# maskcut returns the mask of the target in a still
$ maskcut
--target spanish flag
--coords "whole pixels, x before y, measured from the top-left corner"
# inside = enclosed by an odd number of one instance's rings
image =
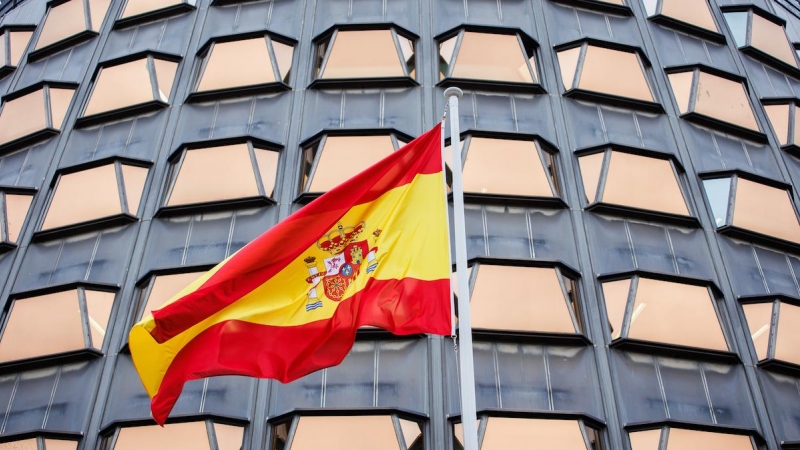
[[[353,344],[358,327],[375,326],[400,335],[424,333],[449,335],[451,327],[449,243],[440,146],[440,127],[436,127],[402,148],[304,207],[226,259],[133,327],[128,338],[134,364],[151,399],[151,410],[156,423],[163,424],[187,381],[210,376],[239,375],[274,379],[286,383],[315,371],[341,363]]]

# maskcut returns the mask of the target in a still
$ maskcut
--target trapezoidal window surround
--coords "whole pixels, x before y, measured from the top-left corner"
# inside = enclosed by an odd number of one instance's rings
[[[411,141],[412,138],[398,131],[389,129],[376,129],[374,130],[351,130],[347,131],[327,130],[321,132],[301,144],[302,154],[300,185],[300,194],[294,201],[301,203],[306,203],[354,176]]]
[[[25,220],[28,215],[34,196],[38,192],[34,189],[0,186],[0,252],[10,250],[17,247],[18,242]]]
[[[335,415],[337,411],[326,411],[325,415],[301,411],[278,417],[272,420],[272,439],[268,450],[316,450],[320,448],[331,450],[425,450],[425,441],[423,432],[425,419],[406,413],[398,413],[391,410],[361,410],[357,416],[350,412],[345,415]]]
[[[462,171],[462,178],[465,200],[473,202],[511,204],[540,204],[562,208],[567,206],[561,198],[560,176],[555,147],[538,136],[526,135],[511,135],[477,132],[464,132],[461,137]],[[452,153],[448,138],[445,156],[448,174],[452,165]],[[448,175],[448,184],[452,180]]]
[[[145,52],[106,62],[100,64],[93,78],[93,85],[82,113],[76,123],[76,127],[83,127],[155,111],[168,107],[180,57],[163,53]]]
[[[28,61],[35,61],[86,41],[98,35],[104,19],[109,8],[111,0],[54,0],[49,2],[47,12],[40,26],[41,30],[34,46],[28,57]]]
[[[671,154],[646,151],[618,145],[582,150],[576,153],[588,211],[663,221],[698,227],[698,222],[688,207],[681,183],[683,169]]]
[[[118,20],[114,24],[114,29],[124,28],[147,22],[177,15],[186,12],[194,10],[196,6],[196,0],[127,0]]]
[[[721,429],[717,431],[713,426],[703,430],[687,428],[683,428],[684,425],[668,425],[663,427],[646,429],[642,427],[627,427],[632,450],[657,450],[661,449],[674,450],[724,449],[729,450],[759,450],[763,441],[761,437],[749,430]],[[692,427],[687,423],[686,427]]]
[[[573,98],[660,113],[664,111],[653,93],[648,74],[649,62],[640,48],[585,38],[580,40],[560,45],[555,48],[565,97]]]
[[[201,59],[193,90],[188,99],[190,101],[204,101],[253,95],[290,90],[289,86],[294,50],[297,43],[293,39],[267,32],[260,32],[241,35],[227,36],[210,40],[197,53]]]
[[[15,294],[11,295],[11,305],[4,321],[2,335],[0,339],[0,364],[14,366],[36,364],[44,361],[91,357],[101,355],[108,325],[115,300],[116,294],[113,287],[89,284],[73,284],[36,291]]]
[[[766,98],[761,101],[776,138],[782,149],[800,158],[800,99],[792,98]]]
[[[418,85],[416,70],[416,43],[419,38],[416,34],[392,24],[376,24],[372,25],[346,26],[342,25],[332,27],[314,39],[315,51],[313,73],[314,80],[308,88],[385,87],[410,87]]]
[[[736,360],[736,355],[732,352],[725,335],[717,304],[718,290],[710,281],[646,272],[633,272],[624,274],[605,275],[600,277],[609,334],[613,346],[623,349],[643,351],[650,353],[668,353],[683,352],[687,358],[697,354],[706,359],[713,357]]]
[[[544,93],[538,71],[536,52],[538,45],[535,40],[520,30],[488,27],[464,26],[444,33],[436,38],[439,51],[439,87],[457,86],[472,89],[490,90],[494,91]]]
[[[773,296],[760,298],[740,298],[749,336],[754,348],[756,357],[761,367],[790,373],[796,376],[800,373],[800,335],[796,332],[800,324],[800,299],[783,296]]]
[[[603,450],[607,448],[601,431],[604,427],[602,423],[593,418],[575,414],[518,413],[511,417],[500,416],[497,412],[484,412],[478,411],[478,434],[479,450],[499,450],[516,447],[522,442],[528,443],[533,448],[568,450]],[[454,450],[463,450],[463,427],[458,416],[452,427],[452,441]]]
[[[738,171],[701,174],[702,181],[707,201],[718,232],[737,238],[796,251],[800,248],[800,224],[791,196],[791,187],[783,183]]]
[[[144,448],[156,450],[190,449],[195,450],[240,450],[243,445],[245,423],[229,422],[223,422],[209,419],[195,421],[169,422],[163,427],[156,425],[125,424],[121,427],[117,426],[107,433],[101,448],[105,450],[136,450]]]
[[[36,27],[32,25],[5,25],[0,27],[0,78],[2,78],[15,70],[21,61],[27,47],[35,31]]]
[[[757,122],[749,97],[745,78],[702,65],[665,68],[675,101],[682,118],[698,124],[753,140],[759,143],[766,143],[767,139]]]
[[[237,209],[275,204],[275,191],[278,181],[280,154],[280,145],[260,140],[242,139],[238,141],[212,142],[188,144],[173,155],[170,161],[167,184],[158,217],[202,211]]]
[[[116,159],[102,160],[89,164],[61,170],[54,179],[52,186],[52,192],[39,229],[34,235],[34,241],[47,240],[86,231],[117,226],[137,221],[150,164],[141,160]]]
[[[46,433],[45,435],[23,439],[19,439],[0,443],[0,450],[76,450],[79,442],[80,436],[67,438],[67,434],[57,433],[56,434]]]
[[[44,81],[4,96],[0,105],[0,154],[59,135],[78,84],[48,81]]]
[[[725,39],[714,19],[708,0],[643,0],[649,20],[667,27],[673,28],[717,43],[724,43]]]
[[[754,5],[722,6],[723,15],[737,47],[744,53],[758,60],[790,74],[795,77],[799,77],[798,61],[794,49],[785,32],[785,20],[769,12]]]
[[[563,264],[556,262],[483,258],[469,260],[470,308],[474,333],[479,339],[513,335],[518,339],[558,339],[583,344],[587,342],[581,302],[578,286],[579,273]],[[532,292],[528,281],[533,281],[538,288]],[[455,271],[452,276],[455,281]]]

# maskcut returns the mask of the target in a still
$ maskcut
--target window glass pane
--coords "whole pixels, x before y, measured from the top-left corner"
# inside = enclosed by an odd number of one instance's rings
[[[242,448],[243,434],[243,427],[214,423],[214,429],[219,450],[239,450]]]
[[[299,419],[290,450],[317,450],[321,448],[328,450],[399,450],[400,448],[394,426],[390,416],[351,416],[347,417],[325,416],[314,417],[305,416]]]
[[[704,72],[700,72],[697,90],[695,94],[695,112],[752,130],[759,131],[745,88],[741,82],[733,81]]]
[[[208,62],[203,72],[198,88],[198,92],[270,83],[277,81],[275,75],[267,45],[266,37],[259,37],[252,39],[230,42],[214,43],[208,58]]]
[[[398,54],[391,30],[384,30],[337,31],[331,51],[320,78],[326,79],[343,78],[398,77],[404,76],[403,63]]]
[[[279,154],[278,152],[255,148],[255,153],[260,174],[266,195],[270,197],[274,197],[275,182],[276,184],[277,169],[279,158]]]
[[[91,29],[96,32],[100,30],[103,20],[110,5],[111,0],[88,0],[89,4],[90,13],[91,19]]]
[[[6,31],[6,32],[0,34],[0,67],[9,66],[16,66],[13,60],[7,61],[6,41],[9,37],[10,32]]]
[[[737,46],[742,47],[746,45],[747,35],[748,12],[732,12],[730,13],[725,13],[724,16],[733,36]]]
[[[52,122],[52,127],[56,129],[60,129],[73,96],[75,90],[67,89],[49,88],[49,93]]]
[[[154,59],[153,62],[156,74],[158,85],[159,99],[164,102],[168,102],[174,80],[174,77],[177,69],[178,63],[159,59]]]
[[[579,158],[579,164],[583,181],[584,190],[588,203],[593,203],[596,199],[597,191],[605,155],[605,153],[590,154],[592,155],[583,156]]]
[[[50,8],[38,39],[35,49],[38,50],[65,39],[80,33],[86,30],[86,19],[82,0],[71,0],[67,2]]]
[[[793,144],[800,146],[800,108],[793,106],[795,112],[795,116],[793,126],[794,135]]]
[[[646,101],[654,101],[637,54],[593,46],[587,46],[578,86],[580,89]]]
[[[127,18],[150,12],[157,11],[175,5],[179,5],[183,3],[182,1],[168,0],[128,0],[122,13],[121,18]]]
[[[610,329],[612,340],[621,337],[625,312],[630,292],[631,279],[613,281],[602,283],[604,301],[609,322]]]
[[[635,296],[634,308],[630,320],[628,338],[694,347],[706,348],[723,351],[729,351],[708,288],[703,286],[696,286],[644,278],[640,278]]]
[[[153,310],[157,309],[200,277],[204,272],[190,272],[178,274],[156,276],[153,282],[153,286],[148,297],[142,315],[137,316],[137,322],[144,316],[151,314]]]
[[[565,90],[569,90],[573,88],[578,63],[582,47],[574,48],[562,51],[557,54],[560,71]]]
[[[659,443],[661,435],[661,429],[656,429],[654,430],[650,430],[634,432],[629,434],[632,450],[659,450]]]
[[[713,211],[715,223],[718,228],[727,224],[727,220],[730,198],[731,178],[719,178],[715,179],[703,180],[703,185],[710,205]]]
[[[764,105],[764,108],[774,131],[781,145],[785,145],[789,143],[789,124],[790,108],[793,105]]]
[[[30,206],[33,196],[25,195],[5,194],[6,208],[6,222],[9,242],[16,243]]]
[[[415,46],[414,41],[399,35],[397,35],[398,40],[406,69],[412,78],[416,77],[415,76]]]
[[[738,450],[754,450],[749,436],[718,433],[681,429],[675,428],[670,428],[668,440],[667,450],[700,450],[715,449]]]
[[[210,450],[205,421],[184,423],[167,424],[163,428],[157,425],[149,426],[121,428],[115,445],[112,450],[138,450],[142,449],[155,450],[172,450],[177,449]]]
[[[455,45],[457,41],[458,36],[454,36],[441,43],[439,46],[440,62],[439,60],[440,79],[443,79],[448,73],[450,65],[452,61],[453,53],[455,49]]]
[[[34,438],[24,440],[8,442],[4,443],[0,443],[0,450],[37,450],[37,440],[38,439]]]
[[[531,447],[547,449],[572,450],[587,450],[579,422],[572,420],[555,420],[489,417],[481,448],[481,450],[504,450],[517,447],[522,443],[529,443]]]
[[[0,342],[0,362],[4,362],[81,349],[85,348],[84,334],[81,313],[76,290],[72,290],[23,299],[14,301],[8,321]]]
[[[53,439],[44,439],[45,446],[45,450],[76,450],[78,442],[74,441],[63,440]]]
[[[308,192],[324,192],[336,186],[345,180],[349,179],[393,152],[394,148],[390,135],[381,136],[327,136],[322,151],[309,188]]]
[[[411,447],[417,440],[422,437],[422,432],[420,424],[418,423],[402,419],[399,419],[401,429],[407,448]]]
[[[84,116],[89,116],[153,101],[153,89],[147,64],[147,59],[143,58],[135,61],[101,69],[85,111]]]
[[[42,229],[46,230],[68,225],[89,221],[122,213],[116,174],[114,163],[103,166],[79,172],[62,175],[59,179],[56,190],[46,215]]]
[[[115,296],[113,292],[106,292],[85,290],[85,295],[89,317],[88,319],[92,345],[95,349],[101,349],[103,344],[109,319]]]
[[[187,150],[167,205],[171,206],[225,200],[255,196],[259,195],[254,172],[247,144],[235,144],[235,145]]]
[[[550,197],[554,196],[549,180],[541,161],[536,143],[532,141],[522,141],[473,137],[471,139],[463,169],[464,192],[519,195],[524,196],[539,196]]]
[[[148,172],[148,168],[126,165],[121,165],[121,166],[129,214],[137,215],[141,198]]]
[[[743,178],[739,178],[737,184],[733,219],[732,225],[792,242],[800,242],[800,226],[789,196],[788,191],[760,184]]]
[[[0,144],[4,144],[47,128],[45,105],[44,90],[42,89],[27,94],[21,97],[8,101],[4,102],[2,110],[0,113]]]
[[[743,309],[745,314],[750,335],[759,360],[765,360],[768,356],[768,348],[770,337],[770,331],[774,305],[771,301],[770,303],[748,304],[743,305]]]
[[[575,333],[581,331],[575,329],[565,297],[555,269],[547,268],[503,266],[480,264],[471,297],[471,307],[474,329],[494,329],[516,331],[539,332]]]
[[[457,78],[492,80],[501,81],[527,83],[535,83],[535,79],[532,75],[527,63],[528,58],[521,46],[517,35],[482,33],[468,31],[463,34],[462,42],[454,63],[454,68],[451,76]]]
[[[797,364],[800,364],[800,331],[800,307],[795,306],[787,303],[781,303],[778,318],[778,329],[775,352],[775,358],[781,360]]]
[[[686,23],[715,32],[719,32],[712,16],[707,0],[663,0],[662,5],[662,14]],[[653,13],[648,12],[651,16]]]
[[[661,159],[651,158],[620,152],[612,152],[602,197],[603,202],[628,206],[636,208],[659,211],[679,215],[690,215],[687,208],[670,161]]]
[[[288,83],[292,61],[294,47],[272,40],[272,44],[275,57],[280,73],[281,79],[284,83]]]
[[[9,32],[10,48],[10,63],[13,67],[18,65],[33,34],[31,31],[15,31]]]
[[[788,64],[793,67],[797,67],[793,49],[789,42],[784,30],[782,26],[772,22],[757,14],[753,14],[751,45],[755,48]]]
[[[685,72],[681,73],[675,73],[667,75],[674,95],[680,111],[683,114],[688,112],[690,107],[692,85],[694,78],[694,72]]]

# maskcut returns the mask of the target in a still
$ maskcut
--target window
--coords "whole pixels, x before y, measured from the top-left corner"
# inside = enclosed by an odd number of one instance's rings
[[[316,40],[315,74],[316,84],[327,82],[340,83],[344,81],[357,81],[359,86],[364,86],[365,80],[381,79],[380,86],[392,81],[404,85],[412,84],[416,75],[415,66],[416,37],[405,31],[399,31],[393,28],[365,30],[335,29]]]
[[[716,448],[730,450],[757,450],[758,448],[753,441],[752,437],[748,435],[730,434],[718,432],[703,431],[668,427],[658,429],[629,432],[632,450],[657,450],[661,448],[669,450],[709,449]],[[663,448],[659,443],[664,439]]]
[[[137,311],[134,317],[134,322],[138,322],[142,318],[151,314],[153,310],[159,309],[162,305],[168,301],[201,276],[205,272],[199,271],[169,274],[160,274],[153,276],[149,282],[140,289],[138,298]]]
[[[21,230],[27,216],[35,191],[26,189],[20,189],[0,188],[0,229],[0,248],[4,243],[11,244],[17,243]]]
[[[500,139],[486,136],[467,136],[461,147],[464,159],[462,177],[464,193],[480,196],[547,197],[558,197],[560,193],[555,155],[547,149],[537,140]],[[451,166],[452,154],[448,147],[445,153],[446,162]]]
[[[602,450],[604,446],[599,430],[586,424],[584,420],[571,420],[528,418],[492,417],[483,416],[479,419],[481,424],[478,439],[481,450],[499,450],[517,447],[523,442],[534,448],[569,450]],[[453,443],[454,450],[463,450],[463,426],[459,423],[455,423],[453,429]]]
[[[187,148],[175,156],[171,167],[169,185],[165,196],[164,207],[172,209],[189,205],[230,202],[238,199],[237,205],[247,199],[272,198],[275,190],[279,156],[279,152],[256,147],[250,141],[236,144],[199,148]]]
[[[177,13],[190,10],[194,8],[196,0],[128,0],[125,5],[119,19],[116,24],[117,27],[128,26],[148,20],[151,17],[159,17],[173,13]]]
[[[800,150],[800,114],[797,113],[800,109],[797,104],[792,102],[786,103],[784,102],[776,103],[764,101],[764,107],[773,130],[779,142],[784,148]]]
[[[718,229],[736,231],[737,229],[751,232],[749,237],[764,237],[800,245],[800,225],[787,188],[774,183],[763,184],[769,180],[755,181],[744,177],[740,174],[730,176],[703,180],[704,189]]]
[[[0,148],[9,149],[49,137],[58,133],[61,128],[75,90],[75,86],[57,83],[45,84],[40,83],[24,90],[5,96],[0,107]]]
[[[182,448],[196,450],[241,450],[243,443],[243,427],[239,425],[231,425],[208,420],[195,422],[173,423],[167,424],[163,427],[155,425],[145,426],[135,426],[119,428],[109,437],[104,440],[103,450],[136,450],[144,448],[155,450],[172,450]]]
[[[715,299],[708,285],[688,284],[682,280],[668,281],[639,275],[628,278],[602,282],[602,287],[609,327],[612,340],[629,339],[679,346],[701,348],[724,352],[729,350],[715,307]]]
[[[784,28],[785,22],[780,18],[757,7],[749,6],[744,9],[741,7],[723,8],[724,16],[733,36],[737,46],[744,52],[761,59],[774,64],[796,70],[798,66],[794,50],[786,35]]]
[[[648,15],[652,20],[669,25],[673,25],[683,28],[687,28],[692,31],[699,31],[702,35],[706,35],[710,32],[712,36],[721,37],[719,30],[715,22],[709,5],[707,0],[644,0],[644,4]]]
[[[21,60],[36,27],[22,26],[6,26],[0,28],[0,77],[14,70],[18,65]]]
[[[100,68],[80,123],[87,124],[91,121],[86,118],[102,119],[114,115],[125,115],[141,113],[169,105],[168,104],[178,63],[173,60],[165,59],[169,56],[144,55],[132,61],[120,63],[110,63]],[[120,90],[121,85],[126,88]]]
[[[678,174],[674,162],[665,155],[652,157],[620,151],[613,148],[599,153],[590,153],[579,156],[579,164],[586,200],[590,207],[603,204],[616,205],[631,209],[657,212],[678,216],[691,216],[678,180]]]
[[[414,419],[391,415],[349,416],[300,416],[289,422],[273,425],[273,437],[270,450],[315,450],[322,448],[329,450],[424,450],[424,440],[421,423]]]
[[[310,144],[304,146],[303,159],[302,187],[303,193],[317,195],[325,192],[359,173],[390,154],[409,141],[392,134],[382,134],[365,136],[324,134],[319,138],[313,139]]]
[[[66,440],[51,438],[36,437],[23,440],[19,440],[2,443],[0,443],[0,450],[35,450],[39,449],[44,450],[76,450],[78,443],[77,441]]]
[[[499,330],[517,332],[578,334],[583,333],[581,310],[575,275],[566,276],[561,267],[533,267],[492,264],[490,260],[473,264],[471,268],[471,289],[470,306],[472,314],[472,327],[477,330]],[[531,290],[531,285],[536,286],[536,290]]]
[[[294,45],[278,41],[269,36],[259,36],[242,40],[210,42],[201,52],[204,58],[195,92],[191,97],[194,99],[227,93],[234,95],[250,94],[264,92],[273,88],[284,89],[289,81]]]
[[[0,341],[0,363],[22,360],[44,356],[91,349],[97,351],[102,349],[110,314],[116,293],[101,291],[83,287],[25,298],[17,298],[13,300]]]
[[[745,315],[749,332],[759,361],[776,360],[800,367],[800,336],[796,331],[800,325],[800,306],[780,300],[776,300],[765,303],[747,303],[742,305]]]
[[[538,69],[534,52],[535,40],[517,31],[509,30],[505,33],[462,29],[439,44],[439,58],[440,80],[444,80],[443,85],[455,84],[462,85],[478,84],[484,87],[498,84],[506,88],[515,86],[519,87],[539,85]]]
[[[70,0],[50,7],[44,20],[40,34],[30,58],[37,59],[74,45],[97,35],[110,4],[110,0]]]
[[[703,125],[708,125],[728,128],[734,132],[744,133],[748,136],[763,140],[763,136],[755,118],[744,83],[733,75],[709,73],[705,68],[687,68],[670,70],[668,76],[672,91],[682,117],[699,122]]]
[[[649,86],[642,57],[638,49],[625,47],[613,48],[604,47],[594,43],[582,41],[556,49],[565,95],[585,96],[594,99],[626,99],[634,102],[654,104],[655,100]]]
[[[582,9],[587,9],[591,11],[606,12],[617,15],[631,15],[632,13],[625,0],[553,0],[551,1],[562,3]]]
[[[147,168],[117,161],[89,169],[68,173],[63,173],[58,177],[51,200],[41,227],[42,231],[62,230],[65,228],[97,221],[109,222],[116,219],[130,220],[137,216],[148,172]]]

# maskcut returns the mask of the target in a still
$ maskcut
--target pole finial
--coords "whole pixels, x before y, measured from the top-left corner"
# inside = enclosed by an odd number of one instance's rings
[[[446,99],[452,96],[456,96],[460,100],[463,96],[463,92],[460,88],[456,87],[450,87],[445,90],[444,95]]]

